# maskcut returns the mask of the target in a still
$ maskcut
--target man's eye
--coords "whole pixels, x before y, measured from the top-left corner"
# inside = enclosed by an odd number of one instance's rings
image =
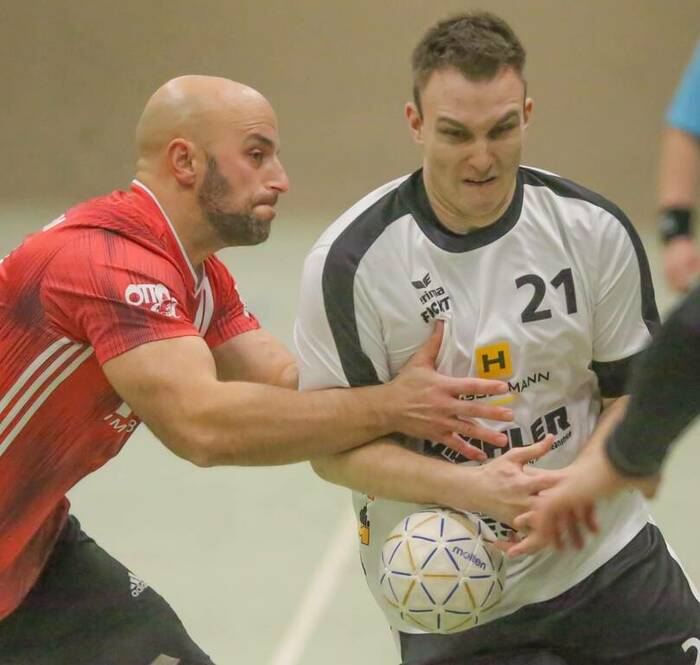
[[[444,135],[452,139],[462,139],[466,136],[464,132],[460,130],[456,129],[444,129],[440,131]]]
[[[250,153],[250,157],[257,163],[261,163],[263,160],[264,156],[263,152],[259,150],[255,150]]]
[[[513,130],[516,126],[515,124],[511,124],[495,128],[491,133],[491,137],[497,137],[502,136]]]

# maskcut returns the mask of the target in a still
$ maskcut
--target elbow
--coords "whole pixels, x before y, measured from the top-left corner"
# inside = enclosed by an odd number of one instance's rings
[[[299,380],[299,374],[297,366],[295,362],[290,362],[281,372],[275,384],[281,387],[294,390],[298,390]]]
[[[227,451],[223,451],[220,438],[210,428],[196,421],[189,421],[184,419],[177,422],[173,422],[166,432],[159,436],[163,442],[174,454],[198,467],[206,468],[228,464],[243,464],[244,460],[238,460],[236,453],[238,446],[229,445]]]
[[[310,463],[317,476],[328,482],[333,482],[333,475],[331,471],[332,465],[332,458],[327,456],[311,459]]]
[[[199,467],[206,468],[217,465],[217,457],[211,441],[202,430],[176,427],[161,438],[164,444],[175,454],[179,457]]]
[[[208,468],[221,465],[222,463],[216,455],[203,446],[192,446],[190,449],[186,458],[189,462],[198,467],[203,468]]]

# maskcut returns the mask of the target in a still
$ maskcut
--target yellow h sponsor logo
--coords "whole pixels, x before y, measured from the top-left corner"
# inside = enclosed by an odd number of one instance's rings
[[[512,363],[510,351],[508,342],[501,342],[503,343],[494,344],[477,348],[475,354],[477,374],[480,378],[495,379],[500,379],[512,376]]]

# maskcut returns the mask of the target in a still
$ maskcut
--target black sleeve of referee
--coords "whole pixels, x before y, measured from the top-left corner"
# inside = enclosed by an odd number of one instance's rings
[[[653,475],[659,471],[670,446],[682,431],[700,412],[700,286],[694,289],[668,319],[636,366],[629,386],[631,397],[626,415],[606,443],[609,458],[618,471],[624,475],[639,476]]]

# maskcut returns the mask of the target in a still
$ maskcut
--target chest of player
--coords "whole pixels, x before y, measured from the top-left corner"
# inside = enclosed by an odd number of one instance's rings
[[[413,251],[404,253],[402,262],[390,261],[391,248],[377,247],[370,260],[384,267],[385,277],[373,285],[374,308],[380,318],[389,377],[394,376],[431,333],[437,319],[445,319],[445,333],[436,364],[441,372],[454,376],[498,379],[508,383],[516,421],[509,436],[512,446],[527,445],[551,432],[562,442],[569,440],[573,428],[582,439],[588,432],[592,400],[597,382],[590,368],[593,352],[594,284],[584,249],[579,253],[557,235],[524,223],[493,243],[466,252],[446,252],[419,234],[412,238]],[[479,399],[484,396],[465,396],[465,399]]]
[[[366,267],[365,282],[372,278],[371,290],[374,308],[380,318],[390,374],[394,374],[426,339],[438,318],[448,321],[441,356],[442,361],[453,374],[526,381],[530,376],[572,363],[587,367],[591,360],[595,295],[590,266],[586,265],[585,248],[576,251],[560,237],[522,221],[519,226],[495,242],[469,251],[449,252],[437,247],[418,232],[412,239],[413,251],[403,254],[399,263],[392,248],[377,246]]]

